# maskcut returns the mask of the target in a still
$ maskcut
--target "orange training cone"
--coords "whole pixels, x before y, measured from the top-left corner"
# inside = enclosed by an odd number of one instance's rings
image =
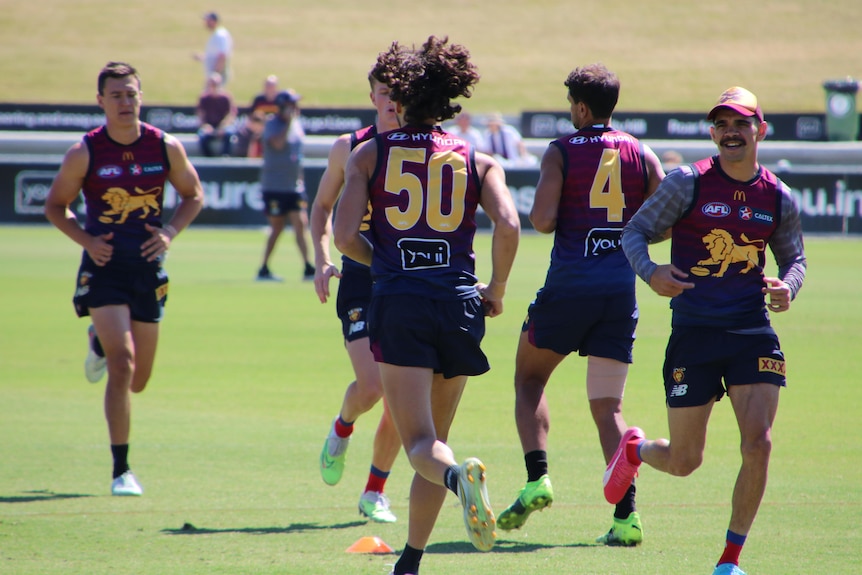
[[[393,549],[378,537],[374,536],[361,537],[361,538],[348,548],[347,547],[346,552],[353,553],[368,553],[383,554],[394,553]]]

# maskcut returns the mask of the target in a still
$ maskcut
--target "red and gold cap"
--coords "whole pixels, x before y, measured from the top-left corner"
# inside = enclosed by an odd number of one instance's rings
[[[710,111],[706,118],[712,121],[720,108],[727,108],[747,117],[755,116],[759,121],[763,122],[763,114],[755,95],[747,89],[738,86],[729,88],[722,93],[716,104]]]

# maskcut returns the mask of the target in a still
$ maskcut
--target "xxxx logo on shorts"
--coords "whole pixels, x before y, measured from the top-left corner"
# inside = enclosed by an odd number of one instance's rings
[[[758,360],[759,366],[758,370],[761,372],[769,372],[784,376],[786,374],[784,361],[766,357],[759,357]]]

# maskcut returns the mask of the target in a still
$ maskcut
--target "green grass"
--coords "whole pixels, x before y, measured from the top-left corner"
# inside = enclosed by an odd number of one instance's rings
[[[272,268],[290,279],[282,285],[252,282],[265,239],[260,230],[189,229],[179,238],[167,264],[172,283],[155,372],[147,391],[134,398],[131,462],[147,491],[142,499],[109,497],[110,455],[101,404],[103,385],[87,385],[82,372],[87,320],[76,320],[70,304],[79,249],[49,226],[0,227],[0,438],[0,571],[4,574],[284,574],[341,573],[385,575],[396,555],[357,555],[344,552],[358,538],[375,534],[399,551],[406,538],[407,500],[411,470],[402,453],[386,488],[400,521],[393,525],[365,524],[357,515],[356,504],[366,478],[379,406],[359,421],[342,484],[326,487],[316,471],[319,448],[351,374],[332,305],[319,305],[310,284],[299,282],[301,268],[289,237],[280,245]],[[788,358],[789,387],[782,392],[768,491],[741,559],[749,574],[857,573],[861,535],[855,520],[862,501],[858,483],[862,452],[857,426],[860,414],[858,331],[862,316],[857,294],[859,240],[808,239],[809,279],[790,312],[774,317]],[[584,396],[584,361],[573,357],[561,365],[548,388],[553,415],[549,462],[558,500],[519,531],[502,533],[492,553],[476,553],[467,540],[456,498],[447,498],[423,563],[423,573],[521,574],[560,573],[708,574],[720,553],[729,516],[730,489],[738,467],[738,436],[728,401],[721,402],[712,415],[705,465],[689,478],[675,478],[644,468],[638,485],[647,541],[635,549],[609,549],[592,542],[610,526],[612,508],[601,497],[601,455]],[[469,382],[450,440],[458,458],[477,455],[487,462],[491,500],[499,513],[526,480],[513,415],[513,359],[520,322],[546,268],[551,237],[525,233],[511,280],[504,315],[489,321],[485,345],[492,371]],[[668,302],[640,286],[642,315],[626,400],[626,418],[653,437],[666,434],[666,419],[659,373],[669,326]],[[487,269],[488,235],[477,238],[480,268]],[[659,246],[654,259],[665,261],[664,246]]]
[[[618,73],[622,83],[620,111],[704,111],[727,86],[743,85],[757,93],[766,112],[823,112],[824,104],[823,80],[860,75],[862,3],[855,0],[751,0],[742,4],[677,0],[650,2],[585,0],[575,3],[560,0],[472,2],[452,0],[407,3],[391,0],[366,3],[343,0],[257,0],[251,3],[222,0],[151,0],[134,4],[104,0],[43,0],[35,2],[4,2],[0,17],[0,75],[3,79],[2,100],[12,102],[94,103],[97,71],[109,60],[128,60],[142,71],[146,103],[194,104],[203,85],[202,68],[190,55],[203,50],[207,37],[201,14],[215,8],[235,39],[235,78],[229,87],[240,103],[249,103],[267,75],[274,72],[304,95],[305,106],[368,106],[366,75],[376,56],[392,42],[421,43],[431,34],[444,35],[469,47],[483,77],[467,107],[483,114],[496,109],[512,115],[527,109],[567,110],[563,80],[573,67],[600,60]]]

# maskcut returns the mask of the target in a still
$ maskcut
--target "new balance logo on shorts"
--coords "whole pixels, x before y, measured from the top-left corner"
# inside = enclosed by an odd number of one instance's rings
[[[680,397],[686,395],[688,390],[688,384],[678,384],[673,386],[670,392],[670,397]]]

